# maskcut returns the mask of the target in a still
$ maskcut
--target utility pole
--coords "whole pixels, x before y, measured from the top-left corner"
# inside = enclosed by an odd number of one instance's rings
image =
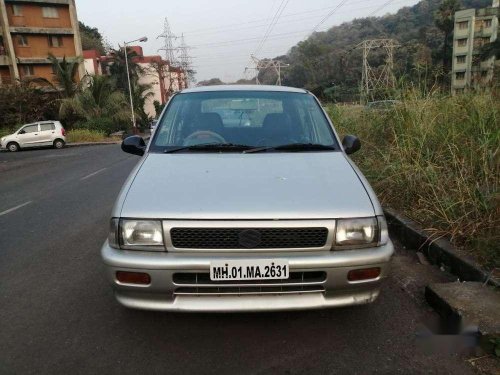
[[[366,40],[357,45],[355,49],[363,49],[363,55],[362,77],[361,88],[361,103],[365,104],[369,101],[374,99],[374,93],[381,90],[395,89],[394,62],[394,49],[400,46],[398,42],[393,39],[373,39],[371,40]],[[369,61],[370,55],[375,50],[382,50],[385,56],[385,60],[384,64],[376,68],[371,66]]]

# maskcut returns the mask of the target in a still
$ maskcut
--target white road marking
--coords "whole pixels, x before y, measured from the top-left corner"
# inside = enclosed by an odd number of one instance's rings
[[[104,168],[102,169],[101,169],[86,176],[80,179],[82,181],[94,176],[102,172],[108,168]]]
[[[28,205],[32,203],[34,201],[29,201],[22,204],[4,211],[2,212],[0,212],[0,216],[3,216],[12,212],[23,207]]]

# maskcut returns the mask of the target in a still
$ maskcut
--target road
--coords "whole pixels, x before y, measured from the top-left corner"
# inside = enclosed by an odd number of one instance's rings
[[[394,261],[394,270],[377,302],[369,306],[331,310],[285,313],[210,315],[156,313],[127,310],[117,304],[105,279],[99,253],[101,245],[107,236],[109,215],[115,198],[128,174],[139,158],[121,152],[118,145],[50,150],[34,150],[14,154],[0,153],[0,374],[170,374],[232,374],[237,373],[324,374],[411,373],[462,374],[475,373],[462,357],[429,355],[418,348],[415,336],[421,324],[437,318],[424,302],[416,262],[411,252],[399,249]]]

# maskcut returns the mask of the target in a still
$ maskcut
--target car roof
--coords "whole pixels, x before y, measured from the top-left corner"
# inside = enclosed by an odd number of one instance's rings
[[[304,89],[282,86],[260,85],[215,85],[213,86],[204,86],[192,88],[184,89],[180,93],[214,92],[215,91],[219,92],[224,91],[254,91],[277,92],[303,93],[308,93],[308,91]]]

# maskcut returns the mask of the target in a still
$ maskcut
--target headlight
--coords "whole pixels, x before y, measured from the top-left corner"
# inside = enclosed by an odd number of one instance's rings
[[[164,246],[162,225],[161,221],[153,220],[146,220],[112,219],[111,222],[110,234],[108,240],[111,247],[134,250],[161,251],[165,250]]]
[[[388,240],[387,224],[383,216],[378,217],[350,219],[342,219],[337,221],[336,230],[335,242],[334,249],[349,249],[369,247],[378,246],[386,244]]]

